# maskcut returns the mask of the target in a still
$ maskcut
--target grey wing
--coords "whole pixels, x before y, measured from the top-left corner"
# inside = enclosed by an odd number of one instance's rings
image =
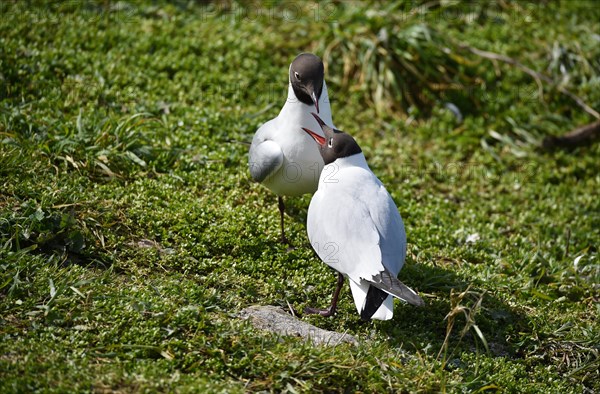
[[[406,235],[402,219],[393,200],[382,184],[373,200],[379,200],[379,203],[370,204],[370,214],[379,234],[382,262],[385,269],[368,280],[372,285],[415,306],[420,306],[424,305],[424,301],[418,296],[416,292],[397,279],[398,274],[403,265],[406,253]]]
[[[269,176],[274,173],[282,166],[284,158],[283,152],[278,144],[271,140],[263,138],[261,131],[267,124],[259,129],[254,137],[250,148],[248,164],[250,173],[253,179],[258,182],[261,182]]]
[[[372,278],[369,283],[383,291],[409,303],[416,306],[423,306],[424,302],[420,296],[413,290],[396,278],[397,277],[386,269],[385,270]]]
[[[309,208],[307,220],[307,230],[310,242],[322,261],[328,265],[357,283],[360,283],[363,278],[369,278],[384,270],[381,260],[380,250],[378,245],[379,237],[376,229],[369,216],[368,208],[360,200],[349,194],[343,193],[326,194],[318,190],[312,199]]]
[[[381,191],[354,196],[346,194],[335,195],[331,198],[327,198],[319,191],[314,195],[309,208],[307,223],[308,236],[313,247],[323,262],[342,273],[357,284],[367,282],[375,287],[414,305],[424,305],[423,300],[411,289],[395,278],[403,263],[406,250],[406,237],[403,224],[396,207],[386,190],[382,187]],[[362,306],[366,292],[359,301],[353,291],[356,304]]]
[[[379,234],[382,262],[385,268],[391,273],[397,276],[404,263],[406,252],[406,235],[403,221],[393,200],[383,185],[381,185],[375,196],[371,196],[373,200],[378,200],[378,203],[369,204],[370,214]]]

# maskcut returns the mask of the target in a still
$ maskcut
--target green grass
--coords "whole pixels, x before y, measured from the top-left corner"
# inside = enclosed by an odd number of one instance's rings
[[[555,88],[562,84],[598,111],[600,107],[599,14],[593,2],[550,2],[546,4],[503,2],[442,3],[426,9],[413,2],[279,3],[261,4],[168,2],[1,2],[0,7],[0,392],[209,392],[280,391],[301,392],[513,392],[576,393],[600,391],[599,321],[600,144],[545,153],[536,146],[546,134],[559,134],[594,120]],[[420,309],[397,303],[393,321],[361,323],[346,287],[335,318],[304,317],[311,324],[357,336],[360,346],[313,347],[300,340],[260,332],[235,317],[236,312],[252,304],[292,305],[297,309],[329,303],[336,277],[310,250],[304,224],[310,196],[288,200],[287,235],[298,248],[289,253],[278,242],[279,230],[275,196],[251,181],[247,169],[247,142],[261,123],[276,115],[286,96],[288,63],[301,51],[314,51],[327,59],[327,78],[336,126],[356,136],[373,170],[389,189],[405,221],[409,243],[407,263],[400,277],[424,296],[428,306]],[[544,87],[542,98],[535,81],[515,67],[478,58],[458,48],[463,44],[507,55],[551,77],[557,85]],[[456,103],[465,117],[460,124],[444,103]],[[405,61],[399,69],[384,53],[391,50]],[[383,27],[393,38],[382,44],[375,39]],[[432,81],[453,83],[455,88],[432,86]],[[369,47],[381,52],[364,62]],[[410,98],[416,89],[422,100]]]

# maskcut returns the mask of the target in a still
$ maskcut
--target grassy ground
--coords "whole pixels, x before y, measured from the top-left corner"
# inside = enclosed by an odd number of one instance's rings
[[[599,15],[593,2],[572,1],[536,3],[476,2],[419,8],[417,3],[288,3],[195,5],[187,2],[6,2],[0,3],[0,362],[0,392],[242,392],[247,391],[332,392],[486,392],[592,393],[600,391],[599,323],[600,145],[544,153],[536,146],[546,134],[560,134],[594,119],[548,83],[541,96],[535,81],[517,68],[459,51],[461,43],[511,56],[577,94],[596,110],[600,108]],[[336,318],[304,317],[314,325],[358,336],[361,346],[313,347],[295,338],[276,338],[234,318],[237,311],[251,304],[293,305],[297,308],[328,304],[336,278],[309,248],[304,225],[309,198],[289,199],[288,232],[297,249],[289,253],[280,244],[275,196],[248,178],[246,142],[261,123],[276,115],[286,96],[288,63],[301,51],[313,51],[326,58],[335,125],[357,137],[373,170],[389,189],[405,221],[409,243],[407,263],[400,277],[424,296],[428,307],[420,309],[397,303],[393,321],[361,323],[346,287]],[[402,45],[396,56],[412,64],[424,79],[377,71],[398,68],[385,60]],[[376,87],[401,88],[412,83],[424,99],[411,101],[409,93]],[[461,85],[458,89],[426,89],[434,78]],[[460,123],[444,103],[456,103],[465,117]],[[376,57],[359,58],[377,45]],[[383,47],[384,36],[402,38]]]

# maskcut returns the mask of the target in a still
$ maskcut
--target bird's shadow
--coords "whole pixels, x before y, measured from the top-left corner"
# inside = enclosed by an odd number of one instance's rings
[[[355,319],[348,318],[341,322],[338,315],[332,318],[308,317],[308,321],[322,328],[336,331],[345,330],[359,333],[374,328],[381,334],[385,335],[389,344],[394,347],[422,350],[426,347],[428,352],[452,353],[453,349],[458,350],[488,349],[493,356],[517,357],[516,345],[509,343],[506,339],[521,330],[527,330],[530,325],[525,313],[512,307],[499,297],[495,296],[486,284],[456,274],[456,267],[449,266],[443,261],[424,264],[414,262],[409,256],[407,262],[399,274],[399,279],[416,290],[424,299],[426,304],[422,309],[395,300],[394,318],[389,321],[376,321],[362,322],[357,314]],[[310,198],[286,198],[285,218],[286,231],[295,249],[311,249],[306,233],[305,225]],[[267,240],[262,239],[259,245],[246,245],[255,251],[266,247],[277,253],[286,251],[286,246],[281,244],[278,237]],[[272,201],[275,216],[278,220],[277,201],[275,197]],[[344,298],[351,297],[346,285],[340,297]],[[333,291],[335,275],[331,275],[331,291]],[[307,317],[300,313],[299,317],[305,320]],[[310,261],[305,264],[312,264],[319,259]],[[475,324],[480,333],[473,329]],[[340,302],[353,302],[346,299]],[[351,313],[356,313],[353,306]],[[288,258],[293,258],[294,252]]]
[[[342,291],[341,300],[343,306],[336,316],[330,318],[301,316],[303,319],[321,328],[341,332],[346,331],[364,338],[370,338],[374,330],[393,348],[422,352],[458,363],[457,354],[476,351],[487,352],[493,356],[512,357],[522,357],[518,352],[518,345],[509,343],[506,338],[515,337],[518,332],[527,330],[530,325],[525,313],[512,307],[486,289],[485,284],[474,283],[467,278],[457,275],[454,270],[433,265],[414,263],[409,260],[399,274],[399,279],[417,291],[425,301],[425,306],[417,307],[395,300],[394,318],[388,321],[362,321],[353,306],[348,286]],[[331,275],[331,291],[334,287],[334,276]]]
[[[407,264],[400,273],[400,279],[406,278],[410,280],[410,285],[417,289],[425,300],[426,306],[419,308],[404,304],[397,304],[393,320],[374,323],[378,325],[380,331],[387,335],[389,343],[394,346],[407,348],[407,343],[411,343],[414,348],[439,354],[443,357],[451,357],[454,351],[473,351],[478,349],[483,352],[489,352],[492,356],[514,357],[518,355],[515,347],[506,340],[529,325],[526,314],[510,306],[486,288],[485,283],[478,283],[456,274],[452,270],[437,266],[421,264]],[[414,343],[415,333],[419,333],[416,337],[420,343]]]

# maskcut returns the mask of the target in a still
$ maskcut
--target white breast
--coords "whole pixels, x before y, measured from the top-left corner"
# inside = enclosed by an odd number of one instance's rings
[[[290,84],[288,98],[279,115],[261,127],[255,135],[250,151],[251,160],[261,161],[261,157],[257,157],[252,153],[259,151],[258,146],[267,140],[278,145],[283,155],[282,164],[274,172],[269,174],[261,183],[278,195],[295,196],[315,192],[323,166],[323,160],[320,154],[316,143],[301,127],[305,127],[323,135],[320,126],[310,113],[316,111],[315,105],[307,105],[297,100]],[[325,83],[319,102],[320,111],[319,115],[327,124],[332,124],[332,118],[326,84]]]

